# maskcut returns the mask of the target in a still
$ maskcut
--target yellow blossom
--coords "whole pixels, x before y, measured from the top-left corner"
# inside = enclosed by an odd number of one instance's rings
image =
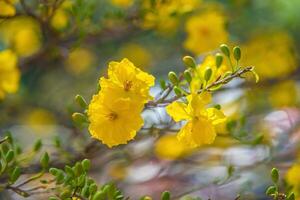
[[[260,34],[257,36],[255,36],[242,46],[243,51],[242,62],[244,66],[255,66],[255,70],[262,79],[271,78],[282,77],[287,75],[293,72],[296,68],[296,58],[294,52],[292,51],[294,47],[292,38],[286,33],[280,32],[281,33]]]
[[[10,50],[3,50],[5,51],[0,51],[0,99],[4,98],[6,93],[14,93],[18,90],[19,86],[20,72],[17,66],[18,59],[16,55]]]
[[[108,146],[111,147],[121,144],[126,144],[130,140],[134,138],[137,132],[143,124],[143,120],[140,114],[140,109],[138,109],[134,102],[129,99],[121,98],[115,98],[110,96],[110,93],[103,94],[101,90],[100,93],[93,96],[92,100],[88,108],[88,117],[90,122],[89,127],[89,132],[91,133],[92,137],[101,141]]]
[[[32,19],[33,18],[25,17],[17,17],[9,20],[7,20],[0,24],[0,30],[1,40],[3,40],[3,43],[16,52],[18,55],[23,57],[32,55],[38,51],[41,45],[40,36],[40,28],[37,23],[37,22]]]
[[[76,75],[80,75],[80,74],[85,72],[95,63],[96,57],[92,51],[86,48],[77,48],[69,53],[69,54],[66,61],[66,68],[69,73]]]
[[[228,33],[225,26],[226,24],[226,20],[224,16],[220,13],[215,11],[209,11],[199,15],[193,16],[187,21],[186,26],[187,38],[184,43],[184,47],[192,52],[196,55],[209,51],[213,50],[221,44],[228,42]]]
[[[126,58],[119,62],[110,62],[108,70],[108,79],[103,77],[100,80],[100,85],[103,91],[109,93],[111,97],[116,99],[119,98],[129,98],[131,100],[136,102],[138,107],[140,107],[150,99],[151,99],[149,92],[150,87],[154,85],[154,78],[153,76],[142,71],[134,66],[135,65]]]
[[[176,135],[166,134],[168,135],[164,135],[158,139],[158,140],[155,144],[155,150],[154,148],[155,153],[159,158],[171,160],[177,159],[187,155],[192,152],[193,149],[188,147],[177,139]]]
[[[192,94],[187,97],[188,104],[181,102],[173,102],[172,104],[168,105],[166,109],[168,114],[177,122],[183,120],[187,120],[186,124],[182,127],[177,136],[180,142],[182,142],[191,147],[197,147],[206,144],[211,144],[215,141],[216,133],[215,126],[219,124],[225,122],[226,118],[222,111],[215,108],[206,108],[210,102],[211,98],[210,94],[206,93],[200,94]]]
[[[286,174],[286,180],[289,185],[293,186],[293,191],[296,195],[296,197],[300,197],[297,195],[299,195],[300,187],[300,166],[299,164],[295,164],[289,168]]]
[[[126,8],[130,7],[133,3],[135,1],[131,0],[111,0],[111,3],[116,6],[124,8]]]
[[[69,23],[69,14],[68,10],[70,10],[72,6],[72,1],[68,0],[67,0],[62,3],[62,4],[55,12],[52,18],[51,19],[50,23],[52,27],[58,30],[61,30],[66,28]]]
[[[11,17],[9,16],[14,16],[16,12],[14,5],[14,0],[0,0],[0,16]]]
[[[190,12],[196,8],[199,4],[200,0],[171,0],[167,1],[161,0],[155,1],[154,5],[151,4],[151,1],[145,0],[143,2],[143,8],[144,8],[146,12],[145,11],[144,19],[142,25],[143,28],[148,29],[154,28],[155,29],[159,32],[165,34],[169,34],[175,31],[177,26],[178,26],[179,19],[178,17],[185,13]]]
[[[148,68],[151,62],[151,56],[150,52],[146,51],[148,50],[146,49],[140,45],[133,43],[129,43],[122,47],[119,52],[120,56],[121,57],[125,57],[132,61],[138,67],[142,69],[144,69]]]

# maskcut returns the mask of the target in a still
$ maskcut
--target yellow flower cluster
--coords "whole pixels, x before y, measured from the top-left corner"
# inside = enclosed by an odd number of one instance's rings
[[[216,135],[216,126],[226,121],[226,117],[223,112],[213,107],[207,109],[207,105],[211,102],[211,95],[206,92],[200,94],[194,93],[186,97],[187,98],[188,103],[180,102],[174,102],[167,106],[166,110],[169,115],[177,122],[184,120],[188,122],[182,127],[177,136],[178,140],[182,142],[190,147],[198,147],[202,145],[208,144],[212,144],[214,142]]]
[[[87,112],[90,123],[89,126],[89,130],[92,136],[110,147],[121,144],[125,144],[130,140],[134,138],[137,132],[143,124],[143,120],[141,116],[141,113],[146,102],[151,99],[149,92],[150,87],[154,85],[154,77],[142,71],[134,66],[135,65],[125,58],[120,62],[110,62],[108,70],[108,78],[102,77],[99,82],[101,87],[101,89],[98,94],[94,95],[90,104]]]
[[[17,67],[17,64],[18,60],[16,54],[14,53],[10,50],[3,50],[5,51],[0,51],[0,100],[4,98],[7,92],[8,93],[13,93],[17,91],[19,86],[20,73]]]
[[[242,62],[244,66],[250,65],[255,66],[255,70],[262,79],[267,78],[273,78],[285,76],[293,72],[296,68],[296,57],[293,51],[293,41],[291,37],[286,33],[280,32],[281,33],[261,34],[254,37],[242,47],[243,51],[243,58]]]
[[[289,168],[286,174],[286,179],[287,183],[291,186],[293,186],[293,191],[295,194],[297,199],[300,198],[300,192],[299,194],[300,190],[300,166],[299,164],[295,164],[290,168]]]
[[[57,30],[62,30],[66,28],[68,26],[70,19],[69,11],[67,10],[70,10],[72,6],[72,1],[68,0],[66,1],[64,1],[60,7],[56,10],[50,22],[51,26]]]
[[[219,45],[228,41],[228,33],[226,29],[226,20],[224,16],[220,13],[216,11],[208,11],[199,15],[193,16],[186,22],[186,26],[187,38],[184,43],[184,47],[196,55],[200,55],[200,54],[205,52],[214,50]]]
[[[131,0],[111,0],[111,3],[116,6],[124,8],[126,8],[130,7],[133,3],[135,1]]]
[[[15,1],[16,0],[0,0],[0,16],[6,16],[4,17],[14,16],[16,12],[14,5]]]
[[[202,1],[196,0],[157,0],[153,5],[150,0],[149,2],[148,0],[144,0],[143,3],[143,7],[146,12],[145,13],[144,20],[142,26],[143,28],[148,29],[155,28],[158,32],[162,33],[167,34],[175,31],[179,21],[178,16],[182,15],[185,13],[193,11],[199,4]]]

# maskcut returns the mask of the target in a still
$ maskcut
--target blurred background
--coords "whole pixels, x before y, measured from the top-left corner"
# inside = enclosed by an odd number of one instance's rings
[[[265,189],[270,182],[269,170],[276,165],[284,175],[297,162],[300,133],[299,81],[300,77],[299,61],[300,43],[300,0],[292,0],[131,0],[0,0],[0,131],[10,130],[24,149],[29,153],[34,142],[40,139],[59,162],[70,162],[82,154],[92,159],[93,165],[92,176],[101,183],[112,180],[116,181],[121,188],[135,200],[146,194],[156,199],[163,190],[169,190],[176,196],[199,196],[203,199],[235,199],[239,193],[243,199],[266,199]],[[215,143],[192,152],[177,144],[174,136],[175,132],[168,128],[173,124],[163,109],[151,109],[144,112],[145,126],[133,142],[110,150],[99,143],[94,149],[88,149],[91,140],[86,128],[78,127],[72,123],[71,114],[80,108],[74,103],[75,94],[81,94],[89,101],[97,90],[99,77],[105,76],[108,62],[113,60],[118,61],[126,57],[138,67],[156,76],[156,85],[151,91],[154,96],[159,92],[159,80],[166,79],[169,71],[181,72],[185,69],[181,60],[184,55],[194,56],[198,63],[202,63],[208,55],[214,54],[221,43],[226,43],[230,46],[239,45],[242,50],[242,66],[254,66],[261,80],[257,85],[252,81],[235,81],[214,94],[215,102],[220,104],[229,118],[228,124],[218,128],[219,135]],[[226,180],[232,165],[234,170],[234,175]],[[3,199],[14,198],[11,194],[1,194]],[[3,83],[7,78],[13,86],[9,87]]]

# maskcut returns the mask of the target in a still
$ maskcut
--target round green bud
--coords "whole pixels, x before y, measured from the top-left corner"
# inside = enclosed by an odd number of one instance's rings
[[[52,176],[57,176],[59,172],[59,169],[55,168],[50,168],[49,170],[50,174],[54,175]]]
[[[19,177],[20,177],[21,173],[21,170],[17,165],[12,172],[10,176],[10,182],[12,183],[16,182]]]
[[[43,169],[47,168],[49,164],[49,156],[47,152],[45,152],[41,158],[40,161],[41,165]]]
[[[225,56],[230,57],[230,52],[229,48],[226,44],[222,44],[221,46],[220,44],[220,49]]]
[[[89,170],[91,165],[91,161],[88,159],[84,159],[81,163],[84,170],[87,171]]]
[[[33,147],[33,150],[36,152],[40,150],[42,146],[42,140],[40,139],[38,139],[35,143]]]
[[[209,67],[207,67],[205,71],[204,78],[206,81],[209,81],[212,75],[212,69]]]
[[[164,91],[166,88],[166,84],[165,80],[161,79],[163,80],[160,80],[160,86]]]
[[[75,98],[75,100],[81,108],[86,109],[87,108],[87,104],[85,99],[80,95],[76,95]]]
[[[184,77],[185,79],[189,84],[192,80],[192,76],[189,70],[185,70],[184,73]]]
[[[270,196],[270,195],[274,194],[277,190],[275,186],[271,186],[267,188],[269,189],[266,190],[266,194]]]
[[[240,47],[236,46],[233,48],[233,53],[235,60],[239,61],[241,58],[241,51]]]
[[[219,68],[222,64],[223,60],[223,56],[219,53],[217,53],[216,56],[216,67]]]
[[[72,118],[73,120],[76,124],[81,125],[88,122],[87,118],[84,114],[76,112],[72,114]]]
[[[279,178],[279,173],[278,169],[274,168],[271,170],[271,177],[273,182],[276,183],[278,182]]]
[[[93,200],[105,200],[106,195],[105,194],[103,191],[97,191],[94,195],[92,199]]]
[[[177,85],[179,81],[179,80],[175,72],[171,71],[170,73],[169,71],[168,77],[170,81],[173,85]]]
[[[187,68],[195,68],[196,67],[196,63],[193,57],[189,56],[184,56],[182,60],[183,60],[183,62]]]
[[[176,86],[175,85],[174,89],[173,89],[176,95],[177,96],[181,96],[182,92],[180,88]]]
[[[6,162],[8,163],[12,161],[14,157],[14,151],[12,150],[10,150],[6,153],[5,158]]]
[[[90,194],[94,194],[97,190],[97,185],[94,183],[90,185],[89,188],[89,192]]]

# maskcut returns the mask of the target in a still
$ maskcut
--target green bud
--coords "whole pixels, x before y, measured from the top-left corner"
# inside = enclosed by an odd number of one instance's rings
[[[78,186],[79,186],[83,187],[85,184],[86,178],[86,174],[83,174],[79,177],[78,182]]]
[[[216,67],[219,68],[222,64],[223,60],[223,56],[219,53],[217,53],[216,56]]]
[[[12,172],[10,176],[10,182],[12,183],[16,182],[16,180],[20,177],[21,173],[21,170],[17,165]]]
[[[71,191],[67,190],[63,191],[60,195],[61,200],[62,199],[66,199],[71,197],[72,195]]]
[[[96,192],[97,193],[93,196],[92,200],[105,200],[106,195],[105,194],[103,191],[100,191]]]
[[[12,161],[14,157],[14,151],[12,150],[10,150],[6,153],[5,158],[6,162],[8,163]]]
[[[91,161],[88,159],[84,159],[81,163],[84,170],[87,171],[89,170],[91,165]]]
[[[50,168],[49,170],[50,174],[54,175],[52,176],[57,176],[60,170],[56,168]]]
[[[170,196],[170,192],[166,191],[164,191],[161,196],[161,200],[170,200],[171,199]]]
[[[174,90],[174,91],[177,96],[181,96],[182,93],[180,88],[176,86],[175,86],[173,90]]]
[[[273,194],[277,191],[277,188],[275,186],[271,186],[267,188],[269,189],[266,190],[266,194],[269,196]]]
[[[75,100],[81,108],[86,109],[87,108],[87,104],[85,99],[80,95],[76,95],[75,98]]]
[[[160,86],[164,91],[166,88],[166,84],[165,80],[161,79],[160,82]]]
[[[81,195],[86,198],[90,197],[89,196],[89,187],[88,186],[84,186],[84,187],[81,192]]]
[[[291,193],[287,196],[286,200],[295,200],[295,194],[293,192]]]
[[[186,67],[189,68],[195,68],[196,67],[196,63],[193,57],[189,56],[184,56],[183,59],[183,61]]]
[[[220,104],[216,104],[215,106],[214,104],[214,108],[219,109],[217,110],[221,110],[221,105]]]
[[[273,182],[276,183],[278,182],[279,178],[279,174],[278,169],[274,168],[271,170],[271,177]]]
[[[230,57],[230,52],[229,48],[226,44],[222,44],[221,46],[220,44],[220,49],[225,56]]]
[[[189,84],[192,80],[192,76],[189,70],[185,70],[184,73],[184,77]]]
[[[233,53],[235,60],[239,61],[241,58],[241,51],[240,47],[236,46],[233,48]]]
[[[89,192],[91,195],[95,193],[97,190],[97,185],[94,183],[90,185],[89,188]]]
[[[40,163],[43,169],[44,169],[48,168],[49,162],[49,156],[47,152],[45,152],[41,158],[40,161]]]
[[[55,137],[54,138],[54,144],[56,148],[62,147],[61,146],[61,142],[59,137],[57,136]]]
[[[64,174],[60,169],[56,175],[56,184],[62,184],[64,182],[64,178],[65,178]]]
[[[76,112],[77,113],[74,113],[72,114],[72,118],[75,123],[79,125],[81,125],[88,122],[87,118],[84,114]]]
[[[175,72],[171,71],[170,73],[169,71],[168,77],[170,81],[173,85],[177,85],[179,81],[179,80]]]
[[[43,140],[39,139],[35,142],[33,149],[36,153],[37,152],[41,149],[42,145],[42,141]]]
[[[70,166],[66,165],[64,169],[65,169],[65,171],[69,176],[74,177],[75,175],[75,174],[73,170]]]
[[[207,67],[205,71],[204,77],[206,81],[209,81],[212,75],[212,69],[209,67]]]
[[[74,171],[76,176],[78,176],[82,174],[83,172],[83,168],[81,163],[79,162],[77,162],[73,168]]]

